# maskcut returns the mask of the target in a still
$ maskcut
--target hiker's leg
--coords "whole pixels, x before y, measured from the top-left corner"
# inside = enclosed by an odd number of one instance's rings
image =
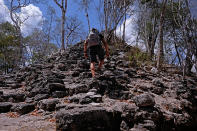
[[[95,77],[95,62],[91,62],[90,67],[92,75],[92,77]]]
[[[96,55],[96,48],[94,46],[89,48],[91,49],[89,50],[90,52],[90,68],[92,75],[92,77],[95,77],[95,63],[97,62]]]
[[[104,64],[104,60],[105,59],[101,60],[100,59],[98,68],[101,69],[103,64]]]
[[[101,69],[103,64],[104,64],[104,57],[105,55],[104,50],[101,45],[98,50],[99,64],[98,69]]]

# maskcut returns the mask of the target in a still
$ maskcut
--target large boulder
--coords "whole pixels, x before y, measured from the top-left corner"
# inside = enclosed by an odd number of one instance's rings
[[[42,101],[38,102],[38,108],[42,109],[46,111],[54,111],[56,107],[57,106],[55,105],[59,103],[58,99],[43,99],[45,100],[40,100]]]
[[[35,109],[35,105],[34,104],[26,103],[21,103],[19,104],[18,104],[12,107],[11,110],[12,111],[17,112],[21,115],[26,114],[34,110]]]
[[[77,108],[69,110],[63,110],[58,112],[56,116],[56,130],[59,131],[63,131],[61,130],[68,131],[120,131],[120,125],[121,121],[120,117],[120,113],[116,112],[109,112],[105,109],[101,107],[93,107],[89,106],[91,107]]]
[[[153,107],[155,104],[155,100],[154,99],[150,94],[146,93],[145,94],[137,95],[134,99],[135,104],[139,107]]]
[[[9,112],[12,106],[12,104],[7,102],[3,103],[0,103],[0,113],[4,113]]]

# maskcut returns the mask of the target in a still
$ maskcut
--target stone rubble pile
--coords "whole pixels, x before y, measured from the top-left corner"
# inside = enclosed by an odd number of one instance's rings
[[[144,70],[141,68],[131,67],[130,63],[124,50],[116,50],[111,52],[111,56],[105,59],[105,63],[102,71],[98,72],[96,78],[92,78],[89,65],[89,60],[86,60],[83,56],[83,43],[79,43],[68,49],[63,53],[54,54],[43,62],[25,67],[11,75],[1,76],[0,79],[0,113],[15,112],[21,115],[29,113],[35,110],[53,114],[55,111],[56,121],[56,130],[75,131],[148,131],[146,130],[155,131],[178,130],[182,131],[187,130],[194,130],[197,126],[197,77],[188,77],[183,81],[181,76],[177,74],[171,74],[164,72],[157,74],[154,72]]]

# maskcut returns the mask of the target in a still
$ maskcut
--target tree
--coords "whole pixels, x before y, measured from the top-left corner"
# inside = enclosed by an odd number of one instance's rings
[[[123,19],[126,14],[127,11],[133,3],[133,0],[127,0],[123,1],[117,0],[104,0],[103,2],[104,18],[105,32],[107,40],[108,42],[112,38],[112,34],[114,34],[114,32],[117,28],[117,27],[119,24]],[[126,21],[126,17],[124,20],[125,21]]]
[[[160,33],[159,36],[159,47],[158,52],[157,65],[157,69],[160,70],[164,59],[164,55],[163,44],[163,29],[165,14],[165,12],[167,0],[163,0],[162,3],[161,13],[160,18],[159,33]]]
[[[67,9],[67,0],[54,0],[54,2],[58,5],[62,12],[62,16],[61,21],[62,21],[61,28],[62,32],[61,30],[62,34],[61,32],[61,43],[62,41],[61,46],[61,50],[65,50],[65,44],[64,46],[65,38],[64,40],[65,34],[65,28],[64,30],[65,22],[65,17]]]
[[[5,74],[9,72],[15,68],[17,67],[17,63],[19,59],[18,53],[20,52],[20,48],[19,37],[16,35],[17,33],[16,27],[15,29],[14,26],[7,22],[5,23],[0,24],[0,70],[2,70]]]
[[[89,32],[90,32],[90,23],[89,16],[88,12],[89,6],[91,2],[90,0],[82,0],[81,3],[83,4],[81,4],[85,11],[85,15],[87,19]]]
[[[57,47],[56,45],[52,43],[48,43],[48,38],[44,36],[46,36],[45,32],[44,32],[40,30],[35,29],[33,33],[29,36],[24,39],[25,43],[28,48],[26,52],[27,60],[26,58],[27,63],[31,64],[37,62],[41,62],[45,60],[48,56],[57,51]]]
[[[23,57],[24,53],[23,54],[24,46],[22,42],[22,39],[21,26],[28,18],[28,17],[23,19],[21,18],[19,13],[18,13],[21,9],[21,8],[25,7],[29,5],[31,1],[29,0],[11,0],[10,3],[10,15],[11,19],[15,26],[14,26],[16,29],[18,34],[17,34],[19,38],[20,50],[19,56],[20,54],[19,64],[20,64],[24,65],[25,61],[24,63]]]
[[[196,27],[197,25],[196,20],[197,22],[196,18],[192,17],[191,12],[191,5],[190,1],[186,0],[178,0],[177,2],[171,1],[171,22],[173,26],[171,26],[172,28],[171,32],[173,32],[171,37],[174,38],[174,43],[176,51],[176,57],[178,58],[179,64],[182,68],[183,70],[183,74],[191,74],[191,70],[192,66],[196,61],[196,55],[197,43],[196,39],[195,39],[197,35],[196,34],[197,30]]]
[[[47,10],[47,14],[46,18],[43,22],[43,27],[42,31],[45,32],[43,33],[47,35],[45,36],[47,39],[47,43],[50,44],[50,43],[53,39],[53,32],[51,32],[55,29],[53,29],[55,25],[54,23],[55,19],[57,16],[56,17],[56,12],[54,8],[52,6],[48,6]]]
[[[79,41],[83,39],[85,39],[85,35],[83,34],[85,34],[83,30],[82,22],[74,16],[67,17],[67,20],[65,22],[65,26],[64,28],[65,32],[65,36],[66,44],[67,46],[72,45]],[[54,39],[57,43],[59,46],[60,33],[59,33],[61,28],[60,28],[59,24],[60,25],[61,20],[59,19],[57,19],[56,26],[54,29],[53,33]]]
[[[151,60],[154,60],[154,53],[156,44],[157,36],[158,38],[159,28],[159,27],[160,8],[160,4],[158,0],[147,0],[145,1],[141,0],[141,2],[139,2],[139,6],[140,10],[138,18],[138,23],[137,21],[138,27],[138,29],[139,39],[143,40],[146,47],[146,51],[147,51],[149,55]]]

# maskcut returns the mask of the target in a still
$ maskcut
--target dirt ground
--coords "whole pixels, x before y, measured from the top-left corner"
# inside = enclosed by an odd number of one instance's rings
[[[56,129],[55,120],[51,115],[47,115],[45,116],[39,115],[35,113],[32,113],[20,116],[18,114],[14,113],[2,113],[4,114],[0,114],[0,131],[34,131],[55,131]]]

